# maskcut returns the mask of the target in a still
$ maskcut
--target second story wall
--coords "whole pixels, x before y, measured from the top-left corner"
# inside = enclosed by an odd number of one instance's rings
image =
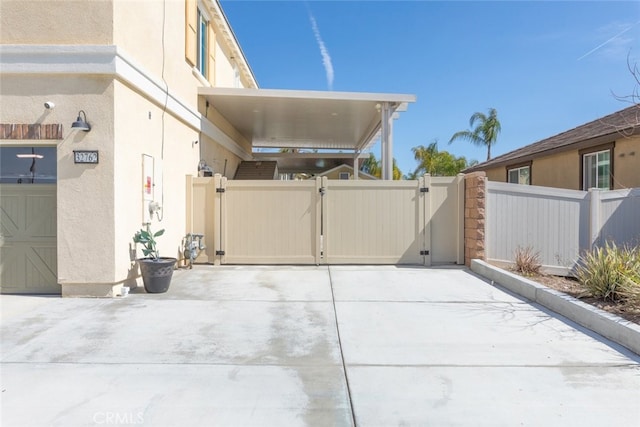
[[[197,88],[203,86],[242,87],[256,87],[255,80],[217,1],[213,0],[123,1],[115,1],[113,8],[113,21],[114,43],[152,78],[159,82],[166,82],[171,93],[192,105],[197,104]]]
[[[49,1],[3,0],[0,3],[0,40],[2,44],[74,45],[109,45],[113,43],[113,0],[89,1],[71,1],[65,0]]]

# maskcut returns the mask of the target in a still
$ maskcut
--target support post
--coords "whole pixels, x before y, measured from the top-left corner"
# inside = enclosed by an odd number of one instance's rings
[[[358,151],[356,151],[354,155],[354,164],[353,168],[354,172],[353,176],[355,180],[358,180],[359,178],[359,158],[360,152]]]
[[[381,106],[381,150],[382,172],[382,179],[387,180],[393,180],[393,149],[392,126],[393,115],[391,102],[384,102]]]

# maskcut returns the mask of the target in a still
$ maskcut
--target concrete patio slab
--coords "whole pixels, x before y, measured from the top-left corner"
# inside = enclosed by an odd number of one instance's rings
[[[90,426],[113,425],[182,426],[289,426],[350,425],[351,414],[342,369],[336,366],[321,367],[190,364],[180,363],[172,364],[132,363],[102,364],[64,363],[48,364],[35,363],[11,365],[3,368],[2,379],[3,392],[1,421],[3,426]]]
[[[169,293],[150,295],[139,288],[127,297],[114,299],[76,299],[0,296],[1,319],[0,421],[3,426],[156,425],[258,426],[497,425],[631,425],[640,418],[640,357],[552,313],[493,286],[464,268],[332,267],[229,267],[197,266],[192,270],[176,271]]]
[[[190,270],[180,270],[175,272],[171,287],[167,293],[163,295],[164,299],[226,300],[279,301],[332,301],[331,290],[329,286],[329,272],[327,267],[275,266],[218,266],[214,268],[197,268]],[[138,293],[144,293],[143,289],[133,290]]]
[[[611,365],[628,363],[627,356],[611,349],[614,343],[598,341],[587,331],[574,324],[568,324],[526,303],[429,303],[337,302],[336,306],[345,361],[347,364],[388,365],[429,365],[550,366],[570,364],[585,365],[594,363]]]
[[[331,274],[336,301],[384,301],[388,302],[401,301],[407,301],[490,302],[519,302],[520,300],[491,286],[487,286],[484,281],[471,278],[466,270],[456,267],[437,267],[428,269],[429,274],[425,276],[425,269],[407,267],[385,266],[331,266]]]
[[[583,367],[567,366],[560,368],[530,366],[525,368],[500,366],[493,367],[473,366],[462,367],[438,366],[405,367],[399,366],[361,367],[353,366],[348,369],[356,423],[362,426],[560,426],[636,426],[640,418],[640,409],[638,405],[638,367]]]

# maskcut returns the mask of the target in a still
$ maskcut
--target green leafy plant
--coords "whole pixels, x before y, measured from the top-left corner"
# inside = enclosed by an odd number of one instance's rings
[[[539,252],[535,252],[531,246],[524,247],[518,246],[514,252],[515,258],[515,270],[523,275],[528,276],[538,275],[540,272],[541,264]]]
[[[134,234],[133,239],[135,243],[139,243],[143,245],[142,251],[144,255],[152,259],[157,260],[159,257],[159,252],[157,249],[156,242],[155,238],[160,236],[164,234],[164,228],[154,233],[150,230],[150,226],[147,225],[146,229],[142,229]]]
[[[604,247],[599,247],[581,256],[575,275],[591,296],[634,305],[640,305],[640,246],[633,247],[625,246],[620,247],[612,242],[607,242]]]

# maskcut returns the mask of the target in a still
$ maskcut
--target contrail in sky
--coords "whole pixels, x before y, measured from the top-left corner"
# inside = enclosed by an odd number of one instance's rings
[[[313,31],[317,42],[319,47],[322,58],[324,67],[326,72],[328,87],[330,91],[333,89],[334,71],[332,63],[331,57],[323,41],[318,28],[317,23],[312,13],[309,10],[309,15]]]
[[[639,21],[630,26],[609,39],[588,52],[577,59],[579,61],[595,52],[606,45],[613,41],[619,37],[623,34],[630,30],[637,25],[640,21]]]

